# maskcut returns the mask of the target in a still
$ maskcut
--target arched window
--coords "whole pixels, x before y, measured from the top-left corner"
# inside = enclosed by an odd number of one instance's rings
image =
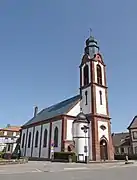
[[[58,147],[58,127],[56,127],[54,131],[54,147]]]
[[[28,148],[30,148],[31,142],[31,132],[29,132],[28,143]]]
[[[101,85],[102,85],[102,72],[101,67],[98,63],[97,68],[97,83]]]
[[[24,148],[25,138],[25,133],[23,134],[22,143],[22,148]]]
[[[89,84],[89,69],[88,65],[85,65],[84,70],[84,86]]]
[[[47,147],[47,136],[48,132],[46,128],[44,132],[43,147]]]
[[[38,142],[39,136],[39,132],[37,130],[35,137],[35,147],[38,147]]]

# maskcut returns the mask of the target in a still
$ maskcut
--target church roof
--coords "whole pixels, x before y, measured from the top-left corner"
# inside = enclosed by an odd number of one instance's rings
[[[49,107],[42,110],[38,113],[36,117],[34,117],[31,119],[26,123],[21,127],[26,126],[27,126],[32,124],[40,122],[44,120],[49,120],[47,119],[53,118],[60,115],[66,114],[77,104],[80,99],[80,95],[76,95],[78,96],[75,96],[63,101]]]

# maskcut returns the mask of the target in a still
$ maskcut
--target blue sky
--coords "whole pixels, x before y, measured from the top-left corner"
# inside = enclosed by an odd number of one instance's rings
[[[137,0],[132,0],[132,4],[129,0],[121,1],[117,0],[113,1],[105,0],[85,0],[57,0],[25,0],[21,1],[15,0],[6,0],[0,2],[0,86],[0,127],[5,126],[7,123],[21,125],[33,116],[33,106],[38,105],[40,109],[44,108],[59,101],[79,93],[79,66],[83,52],[85,43],[85,39],[89,36],[89,28],[93,28],[93,34],[99,42],[101,51],[104,57],[104,61],[107,66],[107,76],[109,91],[109,107],[112,120],[112,127],[113,131],[124,131],[137,112],[137,87],[136,74],[137,60],[136,56],[137,48],[137,26],[136,22],[137,14]]]

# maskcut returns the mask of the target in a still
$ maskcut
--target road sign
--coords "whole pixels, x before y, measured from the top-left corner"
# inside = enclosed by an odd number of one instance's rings
[[[87,146],[84,146],[84,152],[87,153]]]

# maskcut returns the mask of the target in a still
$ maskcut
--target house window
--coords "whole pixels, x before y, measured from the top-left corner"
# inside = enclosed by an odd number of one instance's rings
[[[125,153],[124,152],[124,148],[122,146],[121,148],[121,154]]]
[[[85,65],[84,70],[84,86],[89,84],[89,69],[88,65]]]
[[[23,134],[22,143],[22,148],[24,148],[25,138],[25,133]]]
[[[119,154],[119,148],[117,147],[115,147],[115,154]]]
[[[11,146],[12,145],[8,144],[8,148],[7,151],[10,151],[11,150]]]
[[[130,156],[131,152],[131,147],[128,147],[128,153]]]
[[[100,101],[100,105],[104,104],[102,102],[102,91],[99,91]]]
[[[97,83],[101,85],[102,85],[102,72],[101,67],[98,63],[97,68]]]
[[[44,132],[43,147],[47,147],[47,135],[48,133],[46,128]]]
[[[31,132],[29,132],[28,144],[28,148],[30,148],[31,142]]]
[[[58,147],[58,127],[56,127],[54,131],[54,147]]]
[[[135,154],[137,154],[137,145],[135,148]]]
[[[37,130],[35,137],[35,148],[39,147],[38,146],[39,133]]]
[[[85,98],[86,102],[85,105],[88,105],[87,98],[88,93],[89,92],[85,91]]]
[[[133,134],[133,139],[137,139],[137,131],[134,131]]]

